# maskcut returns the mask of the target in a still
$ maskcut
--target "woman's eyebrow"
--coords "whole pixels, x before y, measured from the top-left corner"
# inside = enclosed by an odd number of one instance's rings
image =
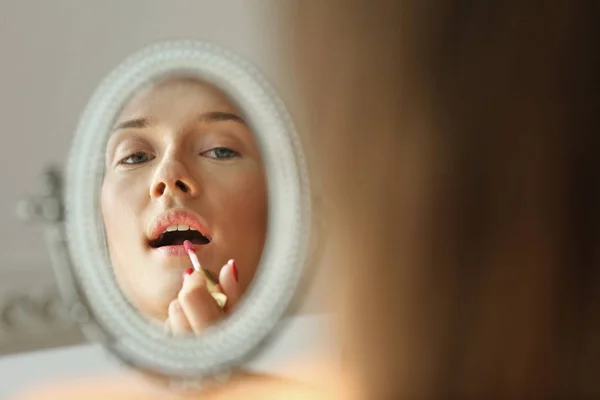
[[[142,117],[124,121],[117,124],[113,129],[113,131],[124,129],[133,128],[144,128],[148,126],[149,122],[147,118]]]
[[[240,123],[247,127],[245,120],[241,117],[233,113],[216,111],[212,111],[214,112],[209,112],[202,114],[199,118],[200,121],[207,123],[217,122],[224,121],[232,121]]]
[[[213,111],[200,115],[198,119],[202,122],[207,123],[219,122],[224,121],[232,121],[240,123],[246,126],[247,125],[244,119],[238,115],[229,112]],[[149,126],[149,120],[144,117],[136,118],[118,123],[113,129],[114,131],[131,128],[144,128]]]

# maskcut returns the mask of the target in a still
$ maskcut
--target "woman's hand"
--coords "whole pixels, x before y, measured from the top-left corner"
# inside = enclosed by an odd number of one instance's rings
[[[168,311],[168,318],[166,322],[166,329],[174,335],[188,333],[200,334],[209,326],[219,320],[233,308],[239,299],[239,291],[234,262],[230,260],[221,270],[219,274],[219,289],[228,297],[225,306],[222,310],[208,290],[206,279],[201,273],[195,272],[185,277],[182,288],[177,298],[170,303]]]

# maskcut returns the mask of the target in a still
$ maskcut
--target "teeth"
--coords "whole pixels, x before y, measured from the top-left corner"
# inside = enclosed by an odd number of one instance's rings
[[[186,225],[180,224],[182,225],[172,225],[166,228],[164,232],[183,231],[191,230],[196,231],[198,231],[194,228]]]

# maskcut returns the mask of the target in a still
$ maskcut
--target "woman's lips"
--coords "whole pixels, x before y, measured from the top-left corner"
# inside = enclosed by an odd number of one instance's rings
[[[183,257],[190,258],[185,248],[182,243],[182,245],[171,245],[158,247],[156,248],[152,248],[152,251],[157,252],[163,256],[172,257]],[[192,247],[195,252],[200,251],[204,245],[192,244]]]
[[[157,248],[152,248],[152,255],[158,257],[154,261],[164,266],[180,267],[184,265],[188,267],[192,267],[192,263],[189,255],[183,245],[171,245]],[[192,248],[196,254],[200,255],[205,245],[192,244]],[[214,270],[208,267],[208,272],[214,277],[219,276],[220,269]],[[207,268],[204,264],[203,269]]]
[[[164,233],[169,226],[184,225],[199,232],[210,241],[211,239],[211,235],[202,219],[198,214],[184,209],[172,209],[163,213],[155,219],[153,223],[147,228],[147,237],[150,242],[157,239],[160,235]]]

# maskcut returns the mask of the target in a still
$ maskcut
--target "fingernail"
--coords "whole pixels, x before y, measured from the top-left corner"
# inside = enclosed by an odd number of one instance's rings
[[[237,283],[238,279],[238,271],[234,260],[232,259],[228,261],[231,264],[233,275]]]
[[[184,275],[183,274],[184,279],[191,275],[194,271],[194,269],[193,268],[189,268],[185,270]]]

